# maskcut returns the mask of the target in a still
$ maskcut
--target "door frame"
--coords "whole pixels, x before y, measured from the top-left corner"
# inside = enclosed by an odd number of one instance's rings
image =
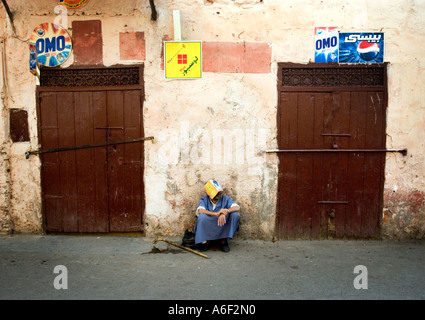
[[[359,64],[353,65],[349,64],[327,63],[310,63],[306,64],[290,63],[278,63],[277,80],[277,88],[278,102],[276,118],[277,124],[277,143],[282,140],[282,130],[280,130],[280,119],[281,115],[279,109],[281,105],[281,92],[290,92],[294,93],[299,92],[338,92],[354,90],[357,91],[378,91],[382,92],[384,97],[383,108],[387,111],[388,103],[388,86],[387,71],[388,63],[378,64]],[[280,189],[280,172],[278,172],[276,209],[275,230],[276,235],[281,239],[282,209],[279,199],[282,192]],[[379,191],[379,211],[382,212],[383,208],[383,192],[385,180],[385,156],[384,158],[381,171],[381,177]],[[383,133],[383,145],[386,146],[386,129],[387,117],[385,113]],[[382,214],[379,214],[378,223],[379,225]]]
[[[42,145],[41,120],[41,94],[45,92],[73,92],[96,91],[109,91],[140,90],[140,103],[142,122],[141,133],[144,137],[143,104],[145,99],[144,82],[144,64],[124,65],[117,64],[108,67],[95,65],[73,66],[66,68],[56,67],[52,68],[46,67],[41,67],[40,72],[40,84],[36,88],[36,106],[38,145]],[[42,229],[46,232],[46,219],[42,180],[42,169],[40,166],[40,186],[42,221]],[[141,231],[143,234],[144,224],[143,222],[145,209],[145,193],[143,181],[142,180],[141,208]],[[142,148],[141,161],[143,165],[141,169],[141,175],[143,180],[144,174],[144,148]]]

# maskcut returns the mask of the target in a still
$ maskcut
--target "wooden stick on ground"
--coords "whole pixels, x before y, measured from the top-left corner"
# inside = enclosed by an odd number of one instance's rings
[[[198,255],[207,259],[211,258],[210,257],[204,254],[192,249],[186,247],[178,244],[169,240],[162,238],[158,238],[154,240],[153,243],[155,243],[159,241],[163,241],[168,243],[177,247],[185,250]]]

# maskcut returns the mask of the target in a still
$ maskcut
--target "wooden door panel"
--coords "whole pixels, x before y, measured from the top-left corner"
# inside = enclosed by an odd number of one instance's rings
[[[374,237],[378,234],[380,212],[379,211],[382,200],[382,195],[379,191],[381,190],[382,180],[383,162],[385,158],[382,154],[370,154],[366,159],[364,166],[364,193],[363,197],[364,203],[362,219],[362,235],[365,237]]]
[[[109,203],[110,221],[110,230],[114,232],[122,231],[121,229],[125,221],[128,214],[123,208],[124,188],[124,169],[123,165],[124,157],[124,150],[123,145],[107,146],[108,154],[108,189],[109,195],[108,199]],[[124,124],[123,120],[124,114],[124,110],[123,93],[120,91],[112,91],[107,93],[107,103],[108,125],[109,128],[107,137],[109,142],[116,141],[120,141],[124,140]]]
[[[63,203],[62,210],[62,228],[63,232],[72,232],[78,229],[77,200],[78,200],[77,189],[77,183],[76,176],[77,172],[76,167],[76,151],[67,151],[58,153],[58,157],[60,174],[61,194]],[[58,129],[58,147],[66,147],[75,146],[75,120],[74,97],[73,92],[57,94],[57,107]]]
[[[96,204],[96,208],[93,214],[94,220],[92,227],[86,229],[89,230],[95,230],[94,232],[109,232],[109,221],[108,196],[107,167],[107,148],[100,147],[91,150],[93,165],[95,191],[95,195],[93,200]],[[102,91],[97,91],[92,93],[91,98],[92,98],[93,128],[94,128],[93,139],[94,143],[106,142],[107,138],[104,127],[107,123],[106,104],[106,92]]]
[[[347,205],[345,220],[345,233],[347,237],[353,238],[362,236],[362,226],[361,224],[364,211],[364,167],[365,155],[362,153],[354,153],[356,154],[349,155],[347,169],[347,201],[350,205]]]
[[[361,92],[355,91],[350,93],[350,99],[351,103],[354,107],[350,109],[350,125],[349,123],[350,131],[349,148],[354,149],[364,149],[366,141],[366,114],[367,104],[366,104],[368,93],[366,92]]]
[[[345,229],[345,220],[347,205],[346,183],[347,161],[348,155],[336,153],[322,153],[322,166],[318,174],[322,175],[322,195],[320,200],[322,208],[321,231],[322,235],[326,234],[338,237],[344,233]],[[349,131],[349,121],[350,103],[346,92],[335,92],[329,95],[325,105],[323,119],[323,149],[341,149],[348,147]]]
[[[315,205],[311,201],[314,188],[313,181],[314,174],[313,171],[314,154],[305,154],[301,156],[298,154],[296,168],[297,166],[296,187],[296,210],[295,233],[299,235],[300,238],[309,238],[311,230],[311,219],[314,214]],[[297,121],[298,123],[296,137],[296,148],[314,148],[314,136],[313,136],[315,124],[314,112],[315,104],[315,98],[314,94],[306,93],[299,93],[296,107],[297,113]],[[299,121],[299,119],[303,119],[303,121]]]
[[[285,238],[293,238],[296,236],[295,227],[297,210],[296,205],[296,199],[293,194],[292,189],[296,180],[297,170],[297,154],[288,154],[285,156],[279,156],[279,178],[278,189],[279,199],[278,204],[280,213],[278,224],[280,229]],[[291,149],[297,147],[296,141],[297,133],[297,115],[296,108],[292,107],[297,105],[298,97],[296,93],[290,93],[282,92],[280,99],[280,107],[278,111],[278,117],[280,128],[278,135],[278,144],[281,149]]]
[[[385,120],[386,110],[383,103],[384,101],[383,92],[368,92],[366,102],[367,109],[366,110],[366,137],[365,146],[366,148],[375,149],[383,148],[385,145]]]
[[[364,168],[365,160],[369,156],[364,153],[354,153],[349,155],[348,159],[347,174],[348,183],[347,184],[347,199],[348,203],[345,220],[345,235],[350,238],[359,237],[364,237],[362,226],[362,218],[364,215]],[[350,135],[348,148],[353,149],[362,149],[366,148],[366,128],[367,104],[366,104],[368,93],[360,91],[350,92],[350,101],[352,106],[350,110]]]
[[[313,158],[312,187],[310,207],[311,213],[311,227],[310,238],[319,238],[321,233],[322,216],[320,211],[321,209],[321,204],[317,203],[322,199],[323,189],[323,182],[324,180],[323,175],[319,174],[324,166],[325,156],[321,154],[312,154]],[[324,92],[326,93],[314,93],[314,131],[312,132],[314,139],[313,149],[320,149],[325,148],[325,137],[323,136],[324,130],[324,116],[326,107],[331,103],[332,97],[331,93]]]
[[[125,222],[125,228],[134,231],[141,231],[141,211],[144,204],[142,200],[142,196],[144,191],[143,186],[143,143],[138,142],[121,145],[124,149],[123,172],[123,185],[124,193],[123,206],[124,212],[129,213]],[[125,130],[124,135],[126,140],[136,139],[143,136],[141,113],[141,100],[140,91],[126,91],[124,95],[124,113],[123,118]]]
[[[44,197],[44,205],[46,209],[45,222],[46,228],[55,232],[67,232],[76,228],[78,221],[76,216],[72,213],[76,211],[75,176],[75,160],[74,153],[70,151],[60,154],[56,153],[48,154],[42,156],[42,185]],[[43,148],[56,148],[64,146],[69,146],[74,144],[73,136],[74,128],[73,116],[74,112],[68,108],[69,104],[73,104],[73,97],[71,93],[65,94],[50,93],[41,95],[40,99],[43,106],[40,115],[42,120],[41,133],[41,141],[43,141]],[[72,132],[68,135],[64,135],[62,128],[66,128]]]
[[[143,198],[143,142],[104,147],[99,147],[42,154],[42,186],[45,229],[50,232],[129,232],[142,230]],[[102,143],[142,137],[141,94],[139,90],[89,91],[50,92],[40,94],[40,117],[41,149],[49,149]],[[119,129],[107,129],[111,127]]]
[[[334,237],[341,238],[348,237],[363,238],[376,237],[379,230],[379,215],[382,199],[383,168],[385,157],[384,153],[337,153],[279,153],[278,210],[278,227],[281,238],[321,238]],[[278,114],[278,137],[279,149],[385,149],[385,114],[384,97],[382,92],[349,91],[327,92],[298,92],[281,92]]]
[[[44,223],[46,227],[53,231],[60,231],[62,226],[61,215],[62,210],[61,207],[61,193],[58,155],[54,153],[43,155],[42,160],[43,164],[41,169],[43,180],[42,178],[43,201],[43,206],[45,209]],[[40,127],[40,140],[49,148],[56,148],[58,145],[58,131],[57,116],[56,95],[51,93],[40,95],[40,100],[43,106],[39,116],[42,124]]]
[[[112,232],[133,231],[141,231],[142,185],[142,143],[129,143],[108,147],[108,167],[110,223],[110,228]],[[140,91],[135,91],[117,92],[108,92],[108,113],[109,127],[122,129],[112,129],[108,138],[111,141],[131,140],[142,136],[140,109]]]
[[[109,220],[107,200],[106,159],[106,153],[105,148],[92,148],[86,149],[76,150],[77,178],[78,206],[79,232],[109,232]],[[105,142],[104,128],[106,121],[106,96],[105,92],[74,92],[75,99],[76,133],[76,145],[81,145],[96,144]]]
[[[363,210],[362,223],[363,237],[373,237],[378,234],[379,228],[380,211],[382,200],[382,188],[384,176],[383,176],[385,160],[385,153],[373,153],[365,155],[364,170],[364,193],[363,198],[365,204]],[[385,115],[386,111],[384,105],[383,92],[367,92],[366,107],[365,147],[372,149],[385,149]]]
[[[93,149],[76,150],[76,160],[77,170],[76,174],[77,182],[78,204],[78,210],[79,224],[78,229],[80,232],[84,232],[88,230],[96,229],[96,226],[94,214],[96,210],[96,204],[94,200],[96,193],[96,186],[94,183],[94,179],[95,169],[93,161]],[[93,125],[93,114],[91,92],[75,92],[75,104],[76,130],[75,135],[76,141],[75,145],[94,144],[93,137],[94,132]]]

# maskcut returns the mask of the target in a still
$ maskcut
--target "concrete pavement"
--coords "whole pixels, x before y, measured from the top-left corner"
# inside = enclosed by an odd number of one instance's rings
[[[163,242],[153,243],[154,239],[143,237],[119,236],[88,236],[15,234],[11,235],[0,235],[0,300],[14,299],[23,300],[41,299],[66,300],[82,299],[177,300],[256,300],[285,299],[298,300],[315,299],[370,300],[393,299],[425,299],[425,241],[356,240],[284,241],[270,242],[258,240],[249,240],[236,237],[230,243],[231,251],[223,254],[218,247],[205,252],[211,259],[206,259]],[[182,238],[166,238],[179,243]]]

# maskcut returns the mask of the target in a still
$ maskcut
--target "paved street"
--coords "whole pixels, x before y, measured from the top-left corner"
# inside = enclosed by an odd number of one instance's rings
[[[349,241],[337,240],[315,241],[282,241],[272,242],[235,238],[231,243],[231,253],[222,253],[218,247],[205,252],[210,257],[207,259],[163,242],[153,243],[153,238],[116,236],[0,235],[0,300],[17,299],[21,300],[44,299],[60,300],[64,299],[195,300],[256,300],[287,299],[294,300],[317,299],[367,300],[386,299],[425,299],[425,241]],[[182,239],[168,238],[178,243]]]

